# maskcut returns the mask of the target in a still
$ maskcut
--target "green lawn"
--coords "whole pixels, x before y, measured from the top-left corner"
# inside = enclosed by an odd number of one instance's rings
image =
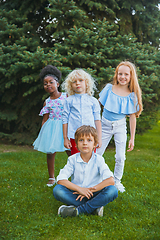
[[[136,136],[136,145],[134,151],[127,153],[126,165],[122,182],[126,188],[126,192],[120,193],[117,199],[113,202],[104,207],[104,217],[100,217],[91,215],[84,215],[74,218],[68,217],[64,219],[57,215],[57,211],[61,203],[55,200],[52,194],[52,188],[48,188],[46,185],[48,178],[46,159],[46,155],[35,151],[29,148],[0,144],[0,154],[1,188],[1,216],[0,239],[10,240],[23,239],[48,239],[62,240],[69,239],[106,239],[111,240],[120,239],[132,240],[136,239],[144,240],[142,239],[156,240],[160,239],[160,187],[159,166],[160,158],[160,121],[157,125],[143,136]],[[67,156],[64,152],[56,155],[55,173],[57,174],[67,161]],[[114,167],[114,149],[108,149],[104,155],[107,163],[113,172]]]

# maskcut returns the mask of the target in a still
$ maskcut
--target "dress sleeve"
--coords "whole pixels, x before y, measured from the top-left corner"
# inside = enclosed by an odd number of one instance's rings
[[[50,113],[49,107],[45,106],[41,109],[41,110],[39,114],[39,116],[42,116],[47,113]]]
[[[104,106],[108,97],[109,93],[112,89],[112,84],[108,83],[103,89],[100,93],[99,96],[100,98],[99,99],[100,103]]]

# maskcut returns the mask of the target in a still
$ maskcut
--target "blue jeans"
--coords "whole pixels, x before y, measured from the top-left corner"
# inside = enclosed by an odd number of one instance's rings
[[[111,202],[116,198],[118,197],[118,191],[116,187],[112,185],[108,186],[104,188],[100,191],[96,192],[93,193],[93,197],[92,197],[89,199],[88,200],[85,196],[82,200],[83,201],[77,200],[76,202],[76,199],[78,195],[77,194],[73,194],[74,191],[71,190],[62,185],[58,184],[54,187],[53,192],[53,194],[56,199],[68,205],[73,205],[77,207],[79,214],[84,213],[91,213],[96,209],[100,207],[104,206],[110,202]]]

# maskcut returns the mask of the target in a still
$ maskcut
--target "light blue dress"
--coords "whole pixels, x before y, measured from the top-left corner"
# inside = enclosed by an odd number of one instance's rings
[[[50,99],[50,97],[46,100],[46,104],[41,110],[39,115],[42,116],[47,113],[49,113],[49,118],[43,125],[36,140],[33,142],[34,149],[44,153],[51,154],[55,152],[62,152],[66,150],[64,146],[63,131],[62,118],[63,106],[64,102],[67,97],[66,93],[62,93],[60,97],[56,99]]]

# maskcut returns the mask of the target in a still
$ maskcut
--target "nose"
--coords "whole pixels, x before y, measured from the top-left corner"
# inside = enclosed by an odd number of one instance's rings
[[[76,85],[79,85],[80,83],[80,81],[78,79],[76,82]]]
[[[85,141],[82,143],[87,144],[87,140],[83,140]]]

